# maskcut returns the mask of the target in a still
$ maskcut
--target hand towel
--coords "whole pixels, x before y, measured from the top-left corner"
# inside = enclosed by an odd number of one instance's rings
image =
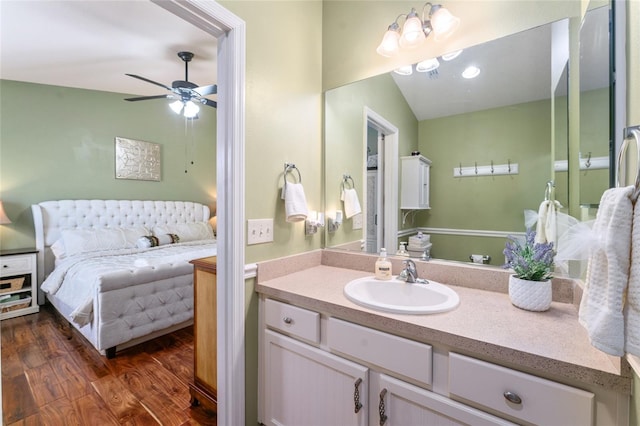
[[[632,224],[631,260],[625,310],[625,351],[636,356],[640,356],[640,206],[636,200],[633,213]]]
[[[298,183],[292,183],[286,182],[283,188],[283,196],[285,203],[285,213],[287,222],[296,222],[303,221],[307,218],[308,212],[305,194],[302,184]]]
[[[624,294],[629,278],[633,207],[630,197],[633,192],[634,187],[612,188],[603,193],[593,230],[599,240],[598,247],[595,247],[589,258],[584,291],[579,310],[579,322],[586,328],[592,345],[598,349],[611,355],[620,356],[624,355],[624,319],[623,314]]]
[[[352,189],[345,189],[342,191],[341,198],[344,204],[344,209],[345,215],[347,219],[352,217],[362,212],[357,193],[355,189],[351,188]]]
[[[547,243],[551,242],[555,244],[557,241],[557,209],[562,207],[558,201],[552,200],[545,200],[540,205],[538,213],[535,242],[538,243]]]

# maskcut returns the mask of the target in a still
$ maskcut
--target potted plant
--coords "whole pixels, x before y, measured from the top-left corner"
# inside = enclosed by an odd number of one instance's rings
[[[510,236],[503,252],[506,260],[504,268],[513,270],[514,274],[509,277],[509,294],[512,304],[520,308],[532,311],[544,311],[550,308],[552,297],[551,274],[554,267],[554,258],[555,254],[552,242],[548,243],[535,243],[536,232],[530,229],[526,233],[524,244]]]

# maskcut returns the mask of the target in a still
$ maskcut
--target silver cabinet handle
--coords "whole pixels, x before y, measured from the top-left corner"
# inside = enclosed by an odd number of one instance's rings
[[[522,399],[516,393],[509,391],[505,391],[503,394],[504,398],[510,402],[516,404],[520,404],[522,403]]]
[[[360,396],[359,387],[362,382],[362,378],[358,378],[354,384],[354,413],[358,413],[362,407],[362,405],[360,402]]]
[[[289,317],[284,317],[283,320],[285,324],[291,324],[293,321],[293,319]]]
[[[387,392],[387,388],[384,388],[380,393],[379,398],[380,396],[379,409],[379,425],[382,426],[384,425],[387,419],[385,412],[386,411],[385,406],[384,398]]]

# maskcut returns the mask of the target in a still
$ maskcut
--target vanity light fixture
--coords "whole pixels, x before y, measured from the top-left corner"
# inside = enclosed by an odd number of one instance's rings
[[[386,57],[393,57],[399,52],[400,48],[407,49],[413,49],[417,47],[433,32],[435,40],[443,40],[456,30],[460,23],[460,19],[451,14],[448,10],[439,4],[434,5],[428,1],[422,8],[421,18],[414,7],[408,14],[400,14],[388,28],[384,35],[382,40],[376,51],[379,54]],[[403,16],[405,20],[401,30],[398,20]],[[424,14],[428,6],[428,14]]]
[[[305,221],[305,235],[308,236],[312,235],[318,232],[318,229],[324,226],[324,213],[320,212],[313,211],[309,211],[308,217]]]
[[[462,73],[462,77],[466,79],[472,79],[476,77],[480,74],[480,70],[478,67],[471,65],[473,66],[468,66]]]

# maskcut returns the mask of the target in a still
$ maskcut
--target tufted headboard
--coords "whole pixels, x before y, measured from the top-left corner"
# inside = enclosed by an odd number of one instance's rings
[[[54,264],[54,257],[49,247],[60,238],[62,229],[117,227],[126,227],[142,225],[150,229],[158,225],[209,221],[210,211],[208,206],[199,203],[184,201],[151,201],[129,200],[59,200],[57,201],[47,201],[32,205],[32,209],[35,231],[35,239],[38,262],[37,268],[38,280],[38,285],[42,284],[45,277],[52,271]]]

